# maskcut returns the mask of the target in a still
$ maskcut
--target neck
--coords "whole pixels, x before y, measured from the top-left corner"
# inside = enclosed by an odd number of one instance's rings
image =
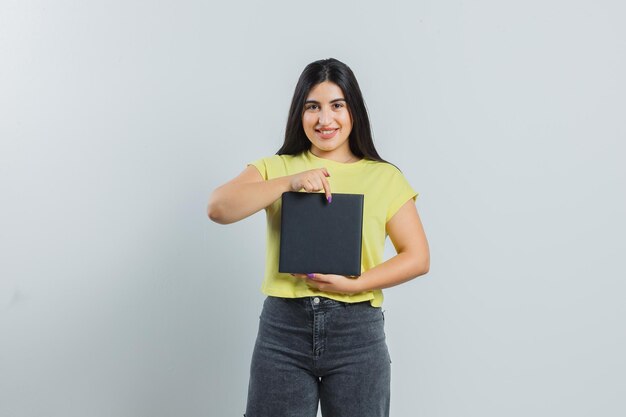
[[[314,155],[320,158],[332,160],[336,162],[343,163],[347,163],[356,162],[360,160],[360,159],[350,152],[348,154],[338,155],[332,154],[332,152],[325,153],[320,151],[316,149],[310,148],[309,151]]]

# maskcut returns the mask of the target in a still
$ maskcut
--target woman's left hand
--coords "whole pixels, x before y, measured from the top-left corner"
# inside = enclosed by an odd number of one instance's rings
[[[346,294],[355,294],[363,291],[360,287],[358,280],[358,278],[351,278],[341,275],[315,273],[309,274],[290,274],[292,275],[305,280],[307,285],[311,288],[326,292],[330,292]]]

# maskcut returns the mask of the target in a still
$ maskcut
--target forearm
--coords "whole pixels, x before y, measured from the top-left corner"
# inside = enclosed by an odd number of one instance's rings
[[[371,269],[367,270],[357,279],[360,291],[365,291],[388,288],[408,281],[414,278],[427,273],[429,269],[429,262],[428,258],[417,256],[414,253],[402,252]]]
[[[290,178],[287,176],[264,181],[228,184],[217,188],[212,194],[209,201],[208,210],[208,214],[212,221],[222,224],[229,224],[243,219],[268,206],[281,197],[282,193],[289,191],[290,185]]]

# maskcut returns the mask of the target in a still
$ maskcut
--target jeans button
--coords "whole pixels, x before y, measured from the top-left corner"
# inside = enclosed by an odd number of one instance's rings
[[[317,297],[316,296],[313,300],[313,301],[315,304],[319,304],[320,303],[320,299]]]

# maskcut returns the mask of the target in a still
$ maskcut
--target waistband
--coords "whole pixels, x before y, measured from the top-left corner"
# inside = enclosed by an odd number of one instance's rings
[[[286,302],[304,306],[304,307],[316,309],[325,308],[335,308],[342,307],[346,308],[366,305],[370,306],[370,300],[352,303],[340,301],[325,297],[319,296],[312,296],[293,298],[266,296],[269,299],[275,298]]]

